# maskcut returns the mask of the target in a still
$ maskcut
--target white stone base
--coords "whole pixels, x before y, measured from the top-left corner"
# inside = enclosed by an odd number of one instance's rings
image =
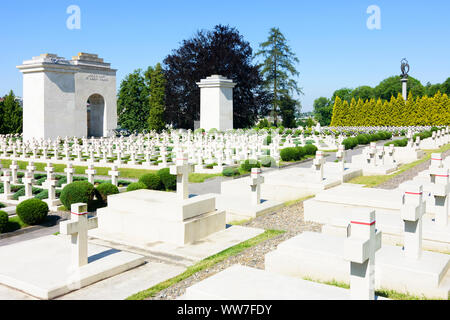
[[[96,282],[113,276],[140,265],[144,263],[143,257],[139,255],[130,253],[117,251],[109,248],[90,244],[88,248],[89,252],[89,264],[73,271],[71,261],[71,246],[69,237],[52,235],[6,246],[0,247],[0,283],[41,299],[52,299]]]
[[[266,255],[266,270],[284,275],[300,277],[309,277],[313,279],[324,281],[335,281],[349,283],[350,263],[344,259],[344,244],[345,238],[323,234],[306,232],[286,241],[278,246],[278,249]],[[450,282],[444,281],[444,277],[447,273],[450,262],[450,255],[424,251],[422,261],[417,261],[406,259],[401,247],[387,246],[383,245],[381,249],[377,251],[375,261],[375,269],[376,289],[387,289],[410,294],[423,295],[430,298],[447,298],[450,291]]]
[[[181,245],[192,243],[209,235],[225,229],[226,223],[226,217],[225,212],[217,211],[215,205],[215,196],[211,194],[198,196],[185,200],[179,200],[176,193],[147,190],[138,190],[136,191],[113,195],[108,197],[108,207],[97,210],[97,214],[99,221],[99,228],[92,230],[92,236],[110,239],[110,235],[114,235],[119,239],[126,239],[130,242],[142,243],[165,242]]]
[[[247,193],[248,197],[237,196],[231,197],[229,196],[217,195],[216,200],[216,206],[219,211],[226,211],[226,223],[237,221],[252,219],[269,212],[273,212],[284,206],[283,202],[267,200],[262,200],[259,205],[252,205],[249,192]]]
[[[179,300],[250,300],[254,301],[269,300],[350,300],[350,290],[295,278],[290,277],[248,267],[239,265],[235,265],[188,288],[185,294]]]
[[[316,182],[311,173],[313,169],[295,168],[291,168],[264,174],[265,181],[261,186],[261,198],[268,200],[284,202],[295,200],[309,196],[341,184],[341,178],[336,176],[327,177],[321,182]],[[249,184],[250,178],[245,178],[238,179],[221,182],[221,194],[230,197],[237,197],[248,193],[250,189]]]

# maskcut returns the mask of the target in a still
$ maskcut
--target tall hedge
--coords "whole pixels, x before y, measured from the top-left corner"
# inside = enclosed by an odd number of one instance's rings
[[[438,93],[432,97],[424,96],[415,98],[410,94],[406,102],[400,94],[396,97],[392,97],[390,101],[385,101],[372,99],[364,101],[352,99],[350,103],[343,101],[337,96],[335,102],[333,109],[332,121],[330,126],[334,127],[349,126],[424,126],[428,125],[441,126],[450,125],[450,98],[445,94]]]

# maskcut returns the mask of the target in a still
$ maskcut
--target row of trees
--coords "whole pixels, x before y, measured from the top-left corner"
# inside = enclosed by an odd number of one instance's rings
[[[418,126],[435,125],[439,126],[450,125],[450,99],[448,95],[439,92],[432,97],[424,96],[414,96],[410,93],[406,102],[400,93],[397,97],[392,97],[389,101],[380,99],[376,100],[374,98],[364,101],[361,99],[356,100],[352,98],[350,103],[346,100],[336,97],[333,109],[331,127],[350,126]]]
[[[22,108],[20,104],[17,100],[15,95],[11,90],[8,95],[4,96],[4,98],[0,100],[0,134],[11,134],[22,133],[23,123],[23,113]]]
[[[320,122],[323,125],[330,125],[334,101],[338,97],[343,101],[350,103],[353,99],[366,101],[372,99],[386,101],[391,99],[391,97],[395,97],[402,92],[401,76],[392,76],[382,81],[376,86],[373,88],[369,86],[361,86],[354,89],[344,88],[335,91],[330,99],[323,97],[316,99],[314,103],[314,113],[316,120]],[[450,76],[443,84],[433,84],[429,83],[425,86],[422,85],[420,81],[412,77],[409,77],[408,82],[408,92],[414,97],[432,96],[436,95],[438,91],[444,94],[450,95]]]
[[[236,29],[228,26],[218,25],[212,30],[198,31],[192,39],[184,40],[179,48],[173,51],[163,60],[163,64],[146,70],[137,70],[130,74],[122,81],[118,96],[118,107],[119,125],[123,128],[140,131],[147,129],[161,131],[168,123],[177,128],[194,128],[194,121],[200,118],[200,90],[196,83],[210,75],[219,74],[233,80],[236,84],[233,97],[234,115],[234,124],[236,128],[244,128],[253,126],[259,118],[271,114],[277,122],[278,115],[282,116],[283,125],[288,126],[295,124],[295,117],[299,110],[300,104],[292,95],[301,92],[293,78],[299,74],[294,67],[298,60],[287,44],[287,41],[278,28],[271,29],[268,40],[260,45],[261,50],[254,55],[250,45]],[[256,58],[262,58],[262,62],[258,64],[252,61]]]

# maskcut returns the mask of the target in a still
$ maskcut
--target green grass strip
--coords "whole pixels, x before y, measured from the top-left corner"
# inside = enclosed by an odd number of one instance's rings
[[[425,295],[419,296],[407,293],[401,293],[394,290],[382,289],[378,289],[380,290],[375,290],[375,294],[380,297],[384,297],[393,300],[444,300],[439,298],[430,298],[423,296]],[[306,277],[305,276],[304,280],[310,281],[346,289],[350,289],[349,283],[341,282],[335,280],[329,281],[323,281]]]
[[[194,173],[190,173],[189,176],[189,182],[192,183],[203,183],[205,180],[210,179],[216,177],[222,176],[222,174],[220,173],[216,174],[212,174]]]
[[[142,300],[156,296],[159,292],[172,286],[190,277],[196,273],[211,267],[225,260],[230,257],[234,256],[260,243],[285,233],[285,231],[273,230],[266,230],[265,232],[255,237],[207,258],[199,262],[192,266],[188,267],[186,271],[179,275],[158,284],[148,289],[135,294],[127,298],[126,300]]]

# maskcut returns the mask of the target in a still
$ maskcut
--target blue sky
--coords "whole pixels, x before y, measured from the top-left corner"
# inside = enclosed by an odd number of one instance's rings
[[[419,79],[424,84],[442,82],[450,75],[450,0],[413,1],[409,0],[345,0],[339,1],[267,0],[234,0],[222,1],[200,0],[169,0],[165,1],[141,0],[118,1],[104,0],[51,0],[31,1],[24,0],[6,1],[0,2],[0,35],[2,42],[0,57],[0,96],[12,89],[18,95],[22,95],[22,76],[15,67],[34,56],[44,53],[53,53],[69,58],[80,52],[97,53],[118,70],[118,86],[125,75],[138,68],[144,68],[162,61],[172,50],[178,48],[181,41],[193,36],[197,30],[213,28],[217,24],[227,24],[237,28],[256,51],[260,43],[266,40],[270,27],[279,27],[289,41],[290,46],[300,60],[297,68],[301,74],[297,81],[305,93],[300,97],[304,111],[312,110],[313,101],[320,96],[330,97],[335,89],[365,85],[373,86],[388,76],[400,74],[400,60],[406,56],[411,66],[411,76]],[[81,30],[70,30],[65,26],[69,15],[65,12],[69,5],[78,5],[81,10]],[[370,5],[377,5],[381,11],[381,30],[369,30],[365,24],[369,16],[366,11]]]

